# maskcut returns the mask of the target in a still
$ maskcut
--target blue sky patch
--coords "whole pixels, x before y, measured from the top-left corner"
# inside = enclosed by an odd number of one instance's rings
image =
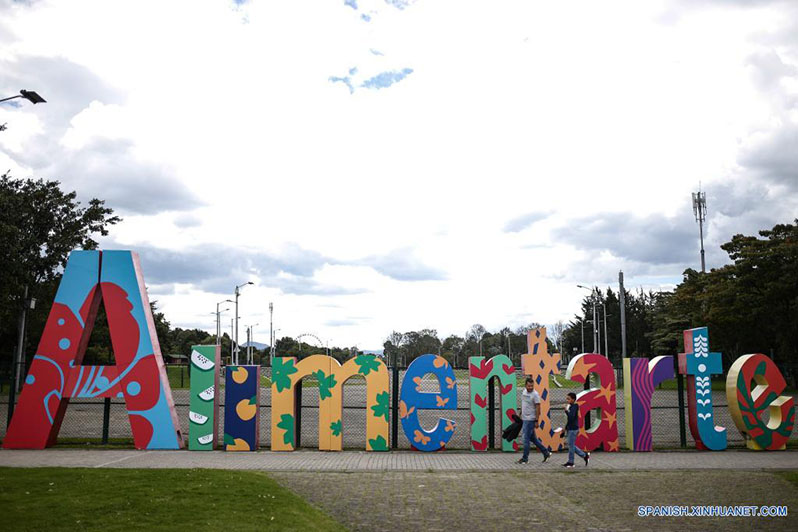
[[[349,89],[351,95],[354,91],[354,87],[351,82],[351,78],[349,76],[341,77],[331,76],[327,79],[333,83],[344,83]]]
[[[344,0],[344,4],[350,7],[355,10],[359,9],[358,8],[358,6],[356,0]]]
[[[410,5],[411,1],[412,0],[385,0],[386,3],[398,9],[403,10]]]
[[[373,77],[363,82],[360,86],[371,89],[380,89],[389,87],[394,84],[397,83],[413,72],[413,69],[409,68],[405,68],[401,70],[388,71],[380,73]]]

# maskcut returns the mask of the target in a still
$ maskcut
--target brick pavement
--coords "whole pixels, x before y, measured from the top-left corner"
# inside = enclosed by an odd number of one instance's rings
[[[58,449],[48,449],[41,451],[19,450],[0,450],[0,467],[189,468],[240,469],[271,471],[489,471],[560,470],[566,454],[554,454],[546,464],[540,463],[540,455],[532,455],[529,465],[522,466],[515,463],[520,453],[500,453],[452,452],[426,453],[397,451],[385,453],[368,453],[364,451],[326,452],[306,450],[284,453],[266,451],[250,452],[211,452]],[[589,469],[606,471],[663,470],[683,469],[688,470],[798,470],[798,451],[770,452],[758,452],[743,450],[729,450],[722,452],[677,451],[642,453],[625,452],[617,453],[593,453]],[[580,460],[577,469],[583,469]]]

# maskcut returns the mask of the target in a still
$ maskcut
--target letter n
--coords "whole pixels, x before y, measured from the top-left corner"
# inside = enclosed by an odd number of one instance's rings
[[[78,251],[70,254],[38,347],[3,444],[5,448],[43,449],[55,443],[70,398],[124,397],[136,449],[182,449],[183,441],[163,363],[137,254],[129,251]],[[81,366],[99,305],[102,301],[105,306],[116,366]]]
[[[295,433],[296,405],[294,387],[303,377],[314,376],[319,382],[319,450],[341,451],[344,426],[343,415],[343,385],[349,379],[360,374],[365,378],[366,416],[366,451],[388,451],[389,379],[387,368],[383,362],[372,355],[362,355],[354,357],[342,365],[332,357],[324,355],[312,355],[298,362],[293,357],[275,357],[272,371],[272,433],[271,450],[276,451],[289,451],[295,449]]]
[[[479,356],[469,357],[469,363],[471,407],[471,450],[478,451],[486,451],[488,447],[487,405],[488,388],[493,378],[499,380],[501,408],[501,425],[503,430],[508,428],[513,422],[512,415],[516,413],[517,401],[515,367],[507,355],[496,355],[489,360]],[[502,440],[502,450],[508,452],[517,451],[517,442]]]

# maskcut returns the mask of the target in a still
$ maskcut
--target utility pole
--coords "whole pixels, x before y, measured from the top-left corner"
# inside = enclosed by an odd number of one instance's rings
[[[220,310],[219,305],[226,302],[233,303],[233,300],[226,299],[216,304],[216,345],[219,346],[221,345],[221,331],[220,314],[226,311],[230,309],[226,309]]]
[[[595,286],[591,295],[592,300],[593,326],[593,353],[598,353],[599,349],[599,330],[597,327],[597,321],[598,315],[596,301],[596,290]]]
[[[692,201],[694,213],[696,220],[699,224],[700,238],[700,245],[701,269],[702,273],[705,273],[705,255],[703,239],[703,225],[706,219],[706,214],[707,210],[706,205],[706,196],[705,192],[700,192],[700,185],[698,193],[692,193]]]
[[[17,349],[11,370],[11,381],[9,389],[8,418],[6,423],[10,423],[14,411],[17,391],[22,389],[22,382],[25,364],[25,359],[24,346],[26,342],[26,326],[27,310],[35,308],[36,298],[28,298],[29,290],[27,284],[24,288],[23,305],[20,316],[19,323],[19,332]]]
[[[239,307],[238,302],[240,293],[239,290],[239,286],[236,286],[234,291],[235,301],[234,335],[235,345],[233,355],[233,363],[238,365],[238,355],[239,351],[238,342],[238,331]]]
[[[269,303],[270,321],[270,366],[274,365],[273,364],[273,360],[275,352],[274,341],[273,318],[273,303],[271,302]]]
[[[604,353],[605,357],[609,358],[608,345],[607,322],[607,318],[606,307],[605,302],[602,302],[602,306],[604,318],[604,346],[605,348]]]
[[[238,302],[240,294],[240,288],[244,286],[255,284],[250,281],[240,285],[236,285],[234,293],[235,297],[235,326],[234,330],[235,338],[235,348],[234,352],[235,356],[235,360],[234,362],[237,366],[238,362],[239,346],[238,339],[238,331],[239,309]]]
[[[234,322],[235,320],[231,318],[231,346],[230,361],[230,365],[235,365],[234,359],[235,347],[235,340],[233,336],[234,330]]]
[[[22,369],[25,365],[24,354],[25,335],[27,312],[31,303],[28,298],[28,286],[24,286],[23,304],[22,311],[20,315],[18,341],[17,351],[15,361],[15,367],[13,370],[15,374],[15,381],[13,386],[14,386],[18,392],[21,388],[22,374]]]
[[[584,328],[584,324],[585,320],[584,317],[581,321],[581,353],[585,353],[585,347]]]
[[[246,350],[247,364],[251,364],[251,327],[247,326],[246,330],[247,336],[247,346]]]
[[[597,324],[597,309],[596,305],[597,299],[597,287],[588,287],[577,283],[577,287],[591,291],[592,316],[593,332],[593,353],[597,353],[599,348],[599,344]],[[582,328],[582,352],[585,353],[584,338],[584,322]]]
[[[625,293],[623,272],[619,271],[620,311],[621,335],[621,354],[622,358],[626,358],[627,354],[626,337],[626,328],[625,305]]]

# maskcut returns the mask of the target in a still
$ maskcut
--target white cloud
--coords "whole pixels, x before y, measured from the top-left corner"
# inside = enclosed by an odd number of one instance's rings
[[[207,315],[235,281],[255,272],[259,285],[248,289],[241,311],[262,324],[271,300],[283,335],[310,331],[341,344],[378,349],[389,331],[433,326],[444,336],[480,322],[489,328],[569,318],[582,296],[573,279],[587,284],[612,281],[623,267],[629,284],[668,284],[699,256],[677,249],[672,263],[656,262],[681,236],[684,248],[697,247],[697,227],[690,242],[690,194],[701,180],[709,198],[708,250],[738,233],[785,221],[798,200],[771,193],[796,181],[794,160],[782,153],[795,134],[798,42],[788,30],[796,10],[781,2],[761,3],[749,8],[722,2],[604,3],[470,3],[453,0],[427,1],[199,2],[62,2],[1,5],[0,66],[12,74],[0,83],[2,91],[40,90],[48,104],[11,108],[1,105],[0,162],[19,174],[56,179],[127,214],[111,235],[115,246],[174,251],[169,257],[203,262],[202,249],[240,258],[204,279],[162,275],[171,262],[151,263],[159,300],[174,326],[213,322]],[[662,242],[652,243],[646,232],[619,239],[613,224],[632,230],[634,223],[646,222]],[[745,207],[746,191],[757,196],[757,206]],[[365,90],[369,80],[383,81],[379,90]],[[348,78],[351,90],[330,78]]]

